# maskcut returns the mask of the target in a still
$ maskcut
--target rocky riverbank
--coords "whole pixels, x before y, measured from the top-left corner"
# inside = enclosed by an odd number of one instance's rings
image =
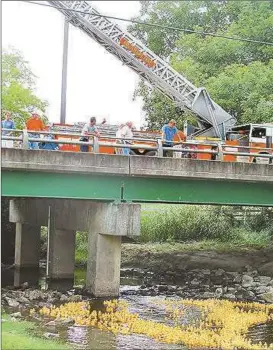
[[[273,303],[273,279],[269,276],[259,274],[257,270],[253,270],[249,268],[242,272],[226,271],[222,269],[211,270],[207,269],[195,269],[188,271],[167,271],[163,273],[158,270],[155,274],[148,269],[143,270],[132,268],[131,269],[121,269],[121,278],[122,282],[121,291],[121,296],[127,295],[158,296],[177,296],[182,298],[205,299],[215,298],[220,299],[225,299],[233,301],[243,301],[265,303]],[[23,313],[33,307],[40,308],[67,302],[75,302],[83,300],[92,299],[92,295],[83,286],[79,286],[65,292],[50,290],[29,289],[26,284],[15,290],[10,288],[2,288],[2,306],[10,311],[15,312],[14,317],[20,317],[20,313]]]
[[[166,273],[170,271],[175,274],[179,274],[183,272],[198,269],[205,269],[214,270],[221,269],[232,272],[242,272],[247,269],[252,270],[257,270],[259,274],[273,277],[273,248],[263,249],[255,249],[247,247],[231,247],[223,245],[216,246],[212,249],[208,249],[204,241],[204,246],[200,245],[180,243],[144,244],[131,244],[127,243],[122,245],[122,267],[126,268],[131,267],[145,269],[157,273]]]
[[[203,269],[196,269],[179,273],[172,271],[168,271],[164,273],[159,272],[151,274],[150,272],[136,269],[132,269],[125,272],[127,276],[130,272],[132,277],[142,278],[142,283],[139,289],[137,288],[128,289],[123,291],[124,294],[157,295],[169,295],[178,296],[183,298],[206,299],[214,298],[221,299],[225,299],[233,301],[242,301],[266,303],[273,303],[273,279],[269,276],[259,275],[257,270],[248,270],[244,272],[240,272],[226,271],[222,269],[213,270]]]

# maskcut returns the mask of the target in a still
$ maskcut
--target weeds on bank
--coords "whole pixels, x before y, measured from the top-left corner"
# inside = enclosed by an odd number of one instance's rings
[[[158,207],[149,207],[147,205],[142,214],[141,221],[141,231],[140,242],[175,242],[180,241],[184,242],[193,241],[197,242],[202,241],[230,242],[236,245],[248,244],[250,246],[262,247],[268,245],[272,239],[273,233],[273,216],[262,210],[259,215],[245,217],[243,222],[236,219],[236,210],[232,208],[222,207],[217,207],[181,205],[170,205],[161,207],[161,211]]]
[[[273,213],[270,209],[264,208],[258,208],[257,214],[253,215],[251,213],[244,216],[243,220],[239,220],[236,215],[238,208],[230,207],[208,206],[173,205],[151,204],[142,204],[141,221],[141,235],[136,241],[143,244],[149,243],[149,250],[164,251],[182,251],[213,250],[221,252],[236,251],[246,250],[252,248],[258,249],[267,248],[272,245],[273,229]],[[87,255],[87,233],[77,232],[76,241],[76,262],[79,264],[86,263]]]

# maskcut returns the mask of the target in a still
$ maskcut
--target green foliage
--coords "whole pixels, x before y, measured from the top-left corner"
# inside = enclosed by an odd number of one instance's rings
[[[248,230],[255,231],[261,233],[267,233],[271,235],[273,238],[273,212],[271,209],[267,208],[261,208],[261,209],[257,214],[253,215],[247,214],[245,220],[245,226]]]
[[[195,121],[192,115],[188,112],[183,112],[180,108],[175,106],[169,99],[157,91],[153,91],[147,87],[147,86],[144,82],[140,82],[138,89],[135,92],[135,96],[142,96],[144,101],[143,109],[146,113],[147,118],[146,119],[147,125],[150,130],[161,130],[162,126],[166,123],[171,119],[175,119],[177,122],[177,126],[179,130],[183,130],[184,125],[184,121],[188,120],[190,123],[194,123]]]
[[[184,246],[179,247],[188,251],[191,250],[209,249],[216,250],[230,250],[241,247],[265,248],[272,244],[273,232],[273,212],[271,208],[250,208],[246,211],[244,207],[218,206],[171,205],[159,204],[142,204],[141,219],[141,235],[137,240],[142,243],[161,243],[165,242],[172,243],[183,242]],[[87,259],[88,241],[88,237],[86,233],[82,232],[77,232],[76,237],[76,264],[86,264]]]
[[[166,60],[169,60],[174,69],[181,73],[196,85],[206,87],[213,99],[231,114],[237,117],[239,123],[252,122],[265,122],[272,121],[273,101],[273,89],[272,70],[273,46],[230,40],[222,38],[137,25],[133,25],[129,28],[131,32],[147,44],[149,48]],[[142,12],[138,19],[148,22],[229,36],[245,38],[262,41],[273,42],[273,7],[270,1],[208,1],[148,1],[142,2]],[[167,118],[166,114],[170,113],[171,118],[180,119],[186,118],[184,114],[176,110],[170,101],[166,101],[159,94],[140,87],[136,93],[143,97],[147,123],[151,125],[161,124],[162,119]]]
[[[76,232],[76,246],[75,263],[79,265],[86,264],[87,260],[88,248],[88,234],[85,232]]]
[[[203,239],[227,239],[231,226],[230,219],[223,214],[217,212],[218,208],[214,210],[210,210],[205,206],[195,207],[197,206],[168,206],[163,212],[151,212],[150,216],[143,217],[141,229],[141,240],[146,241],[187,241],[197,241]],[[214,220],[216,216],[218,220]]]
[[[46,349],[59,350],[71,349],[71,347],[66,344],[62,344],[58,341],[43,339],[33,336],[33,331],[38,331],[34,324],[24,321],[11,321],[9,316],[2,314],[2,319],[5,319],[2,323],[2,346],[1,348],[5,350],[19,350],[23,349],[30,350],[42,350]]]
[[[27,61],[25,60],[20,52],[14,49],[9,51],[4,49],[2,53],[2,119],[4,118],[3,111],[8,111],[12,112],[12,115],[17,128],[22,128],[25,122],[29,117],[31,112],[38,111],[42,117],[42,118],[46,123],[47,119],[44,114],[47,106],[47,102],[42,100],[35,95],[35,76],[32,72]]]
[[[273,212],[269,209],[262,209],[256,213],[250,212],[245,215],[244,220],[237,218],[238,211],[238,207],[225,207],[217,206],[213,207],[205,206],[191,206],[187,205],[183,206],[179,205],[175,206],[167,205],[169,206],[161,206],[142,213],[140,242],[164,242],[168,241],[185,242],[209,240],[224,242],[243,243],[248,244],[272,241],[273,233]]]
[[[233,64],[227,67],[216,77],[212,77],[207,80],[207,86],[210,91],[213,98],[215,98],[222,107],[232,114],[238,116],[238,121],[242,123],[246,123],[250,122],[255,123],[269,122],[272,121],[273,111],[273,59],[266,65],[258,61],[251,63],[247,66],[245,65]]]

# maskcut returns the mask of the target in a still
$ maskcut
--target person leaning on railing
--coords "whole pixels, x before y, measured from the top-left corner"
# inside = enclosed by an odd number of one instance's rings
[[[176,126],[176,121],[172,119],[166,124],[162,127],[162,135],[163,147],[173,147],[174,142],[173,142],[175,134],[176,135],[177,135],[180,143],[181,142],[182,142],[180,134]],[[168,157],[166,156],[173,157],[173,152],[169,152],[165,150],[163,150],[163,157]]]
[[[91,117],[90,120],[90,122],[85,124],[82,130],[80,139],[78,141],[89,142],[90,137],[88,136],[93,135],[94,135],[97,137],[101,136],[100,135],[96,126],[96,119],[95,117]],[[88,152],[89,146],[90,145],[80,145],[80,151],[83,152]]]
[[[59,147],[57,143],[53,142],[45,142],[41,141],[39,144],[39,149],[46,150],[59,150]],[[48,134],[44,136],[43,135],[42,139],[48,141],[52,140],[55,140],[55,138],[53,134]],[[49,124],[48,127],[48,132],[54,132],[52,124]]]
[[[45,127],[42,121],[37,113],[32,113],[32,116],[27,120],[26,124],[26,128],[29,132],[28,133],[28,137],[31,138],[38,138],[41,136],[37,133],[34,132],[41,131],[42,131],[46,128]],[[29,149],[38,150],[39,148],[39,142],[30,141],[29,144]]]
[[[3,120],[1,124],[2,128],[3,129],[10,129],[10,131],[6,130],[4,130],[2,132],[2,136],[11,136],[12,134],[12,130],[16,129],[15,128],[15,126],[13,120],[11,120],[11,113],[6,111],[5,120]],[[13,140],[2,140],[2,147],[11,148],[13,148]]]

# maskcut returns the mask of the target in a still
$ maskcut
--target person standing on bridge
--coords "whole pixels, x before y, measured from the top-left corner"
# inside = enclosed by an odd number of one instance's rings
[[[173,141],[176,134],[180,142],[182,142],[180,135],[176,126],[176,121],[172,119],[173,120],[170,120],[168,124],[165,124],[162,128],[162,133],[163,147],[173,147]],[[163,157],[168,157],[166,156],[173,157],[173,152],[171,152],[164,150],[163,153]]]
[[[26,127],[29,132],[28,131],[28,136],[31,138],[39,138],[40,136],[41,135],[36,132],[41,131],[43,131],[45,127],[44,126],[43,122],[40,117],[37,113],[32,113],[32,116],[28,119],[26,123]],[[36,150],[40,149],[39,148],[38,142],[30,141],[29,144],[29,149]]]
[[[16,129],[15,128],[14,122],[11,119],[11,113],[6,111],[5,120],[3,120],[1,124],[3,130],[4,129],[10,129],[2,131],[2,135],[5,136],[11,136],[12,134],[12,130]],[[2,140],[2,147],[11,148],[13,148],[13,140]]]
[[[116,133],[116,137],[121,139],[117,140],[116,139],[116,143],[121,144],[132,144],[132,140],[128,140],[133,138],[133,131],[132,133],[133,123],[130,121],[125,124],[121,124],[117,132]],[[130,148],[116,148],[115,152],[118,154],[129,155],[130,153]],[[125,139],[128,138],[127,140]]]
[[[100,136],[99,132],[96,126],[96,119],[95,117],[91,117],[90,120],[90,122],[85,124],[82,130],[81,137],[78,141],[89,142],[90,137],[88,136],[92,135],[98,137]],[[83,152],[88,152],[89,148],[89,146],[87,145],[80,145],[80,151]]]

